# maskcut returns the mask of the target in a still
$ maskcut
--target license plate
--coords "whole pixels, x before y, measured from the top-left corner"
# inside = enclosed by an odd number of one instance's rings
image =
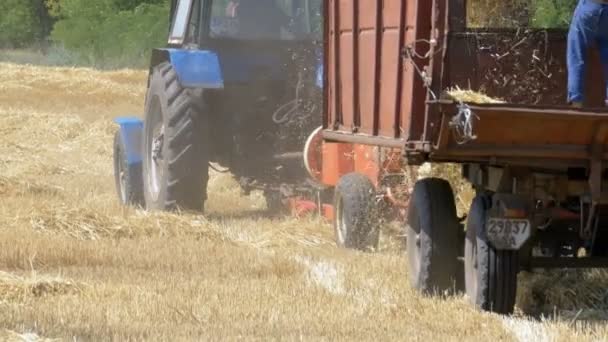
[[[529,220],[525,219],[490,218],[488,221],[487,230],[488,239],[497,250],[517,250],[528,240],[531,234],[531,225]]]

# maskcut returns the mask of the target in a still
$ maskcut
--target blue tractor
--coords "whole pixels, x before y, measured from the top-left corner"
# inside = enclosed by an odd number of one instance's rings
[[[230,171],[238,180],[245,193],[255,190],[263,190],[270,209],[279,209],[281,196],[311,188],[301,153],[308,136],[321,124],[322,98],[321,82],[322,64],[322,45],[321,0],[173,0],[171,6],[171,21],[167,47],[153,50],[150,65],[144,118],[121,117],[115,120],[120,126],[114,141],[114,159],[116,186],[122,204],[140,206],[150,210],[204,210],[210,166],[221,171]]]

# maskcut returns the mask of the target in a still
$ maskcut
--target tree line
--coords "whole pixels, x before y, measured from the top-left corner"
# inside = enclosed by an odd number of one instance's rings
[[[154,47],[163,45],[167,34],[168,24],[169,0],[0,0],[0,48],[22,48],[35,46],[40,48],[59,47],[77,56],[80,61],[87,64],[97,64],[110,61],[115,65],[124,65],[145,64],[149,51]],[[494,27],[515,27],[528,26],[545,28],[554,27],[564,28],[568,26],[574,8],[578,0],[468,0],[468,17],[471,26]],[[229,0],[214,0],[225,2]]]
[[[62,54],[78,57],[76,63],[95,65],[106,64],[118,66],[143,64],[149,52],[153,47],[162,45],[167,32],[168,24],[169,0],[0,0],[0,48],[12,48],[17,49],[34,47],[43,50],[50,48],[56,51],[61,50]]]

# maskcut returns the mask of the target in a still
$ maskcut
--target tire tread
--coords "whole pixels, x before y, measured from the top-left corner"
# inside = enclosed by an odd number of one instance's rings
[[[370,248],[376,248],[378,244],[380,222],[374,201],[374,197],[376,189],[367,176],[357,173],[350,173],[340,178],[335,190],[335,196],[334,203],[336,206],[340,197],[344,207],[344,214],[348,227],[343,247],[364,250]],[[337,237],[337,222],[334,222]]]
[[[208,180],[208,169],[209,153],[207,144],[205,144],[207,125],[204,107],[197,103],[202,100],[193,96],[190,91],[180,85],[176,72],[169,63],[163,63],[157,67],[152,77],[161,77],[160,82],[164,85],[167,113],[163,113],[166,122],[165,131],[165,143],[167,147],[167,153],[165,157],[167,164],[167,179],[164,185],[166,192],[164,202],[155,204],[159,209],[170,210],[180,209],[199,210],[203,208],[203,204],[206,199],[206,187]]]
[[[473,202],[467,225],[467,243],[469,250],[474,243],[477,251],[475,256],[478,267],[474,278],[477,284],[477,294],[469,291],[469,296],[474,305],[486,311],[502,314],[511,314],[514,308],[517,288],[518,258],[518,251],[502,251],[494,249],[490,244],[485,233],[485,213],[491,205],[486,195],[479,195]],[[465,260],[465,264],[468,269],[467,272],[473,272],[473,268],[469,265],[476,260]]]
[[[459,225],[457,220],[454,196],[450,185],[447,181],[437,178],[427,178],[417,182],[414,188],[413,200],[410,206],[410,215],[415,215],[419,226],[416,231],[412,226],[408,232],[408,239],[419,230],[420,237],[420,246],[418,250],[408,249],[408,253],[420,253],[419,258],[420,263],[417,275],[410,269],[410,278],[414,287],[426,294],[432,294],[437,291],[449,291],[453,289],[457,277],[458,257],[457,243],[459,234],[458,229]],[[413,254],[410,254],[410,260],[413,260]]]

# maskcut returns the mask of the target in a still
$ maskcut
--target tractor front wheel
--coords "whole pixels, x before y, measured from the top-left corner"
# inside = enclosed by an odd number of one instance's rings
[[[154,68],[150,81],[146,102],[146,113],[144,125],[144,190],[146,207],[153,210],[203,210],[207,192],[209,155],[208,134],[208,119],[203,99],[190,90],[181,86],[176,73],[170,63],[165,62]]]
[[[119,130],[115,135],[113,153],[115,182],[116,188],[121,204],[129,206],[144,207],[145,203],[144,201],[142,177],[142,168],[141,163],[130,163],[127,157],[126,148]]]

